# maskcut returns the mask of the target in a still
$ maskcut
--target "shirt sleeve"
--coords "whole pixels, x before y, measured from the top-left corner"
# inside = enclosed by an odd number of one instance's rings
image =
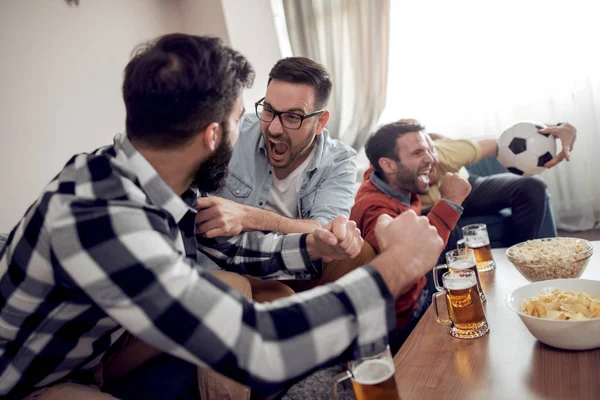
[[[477,162],[482,159],[482,151],[480,145],[474,141],[466,139],[457,140],[449,139],[435,140],[436,149],[440,159],[440,163],[445,167],[445,169],[455,173],[459,171],[460,168]]]
[[[269,233],[258,231],[252,231],[230,238],[208,239],[197,235],[198,249],[209,257],[221,268],[244,275],[250,275],[267,279],[316,279],[322,276],[322,264],[320,260],[311,262],[306,247],[306,240],[307,234],[291,234],[285,235],[277,233]]]
[[[303,218],[316,220],[323,225],[328,223],[336,217],[341,215],[349,217],[358,185],[356,181],[357,166],[356,163],[356,154],[351,154],[332,167],[329,173],[322,179],[314,195],[306,205],[302,204],[302,212]]]
[[[342,355],[360,357],[374,354],[386,348],[388,331],[393,327],[393,300],[381,277],[372,266],[359,268],[334,283],[270,303],[260,304],[245,300],[240,294],[219,281],[199,265],[176,250],[167,220],[162,212],[135,207],[129,204],[112,206],[96,202],[92,204],[52,204],[47,219],[55,268],[59,274],[68,276],[78,288],[109,316],[134,335],[157,348],[198,365],[207,366],[241,383],[267,393],[281,389],[285,384]],[[301,249],[304,245],[301,240],[293,239]]]
[[[444,240],[444,246],[446,246],[451,233],[461,216],[461,212],[454,207],[462,207],[443,199],[443,200],[436,202],[432,209],[427,215],[431,225],[435,226],[439,235]]]
[[[351,215],[351,220],[354,220],[361,231],[362,237],[372,246],[376,253],[380,252],[379,245],[375,235],[375,229],[378,217],[383,214],[387,214],[394,218],[398,215],[387,207],[374,203],[367,206],[360,204],[356,205],[353,209],[353,213]],[[357,210],[361,210],[360,214]]]
[[[385,206],[374,202],[363,208],[359,206],[355,209],[365,210],[360,214],[356,212],[352,214],[352,219],[357,222],[358,227],[360,228],[364,239],[379,253],[380,249],[375,234],[375,229],[378,217],[382,214],[387,214],[394,218],[399,215]],[[447,201],[438,201],[427,216],[431,225],[435,227],[446,245],[450,234],[456,225],[461,215],[459,211]],[[462,207],[455,205],[457,207]]]

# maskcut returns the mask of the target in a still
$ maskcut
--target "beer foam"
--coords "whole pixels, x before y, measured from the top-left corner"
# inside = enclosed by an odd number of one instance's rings
[[[476,250],[490,245],[490,244],[489,240],[481,239],[470,239],[472,240],[468,241],[468,246],[474,250]]]
[[[381,360],[369,360],[363,362],[353,370],[353,380],[358,383],[365,385],[374,385],[382,382],[391,377],[394,373],[393,365],[391,365],[389,361]]]
[[[460,260],[452,263],[450,268],[454,270],[463,270],[471,268],[475,266],[475,265],[472,261],[466,260]]]
[[[472,278],[454,279],[449,279],[444,281],[444,286],[446,289],[453,290],[462,290],[467,289],[471,287],[476,286],[476,281],[474,277],[471,279]]]

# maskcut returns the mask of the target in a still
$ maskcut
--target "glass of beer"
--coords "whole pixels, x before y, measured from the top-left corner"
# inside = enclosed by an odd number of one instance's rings
[[[351,379],[352,385],[356,400],[378,399],[381,400],[399,400],[399,396],[396,385],[393,358],[389,346],[384,351],[374,356],[363,358],[349,362],[348,370],[335,379],[332,394],[333,399],[339,399],[337,388],[340,383],[349,378]]]
[[[489,327],[485,315],[482,302],[477,287],[477,280],[475,274],[472,270],[463,270],[456,272],[447,272],[442,275],[443,285],[442,290],[433,295],[433,301],[438,322],[444,325],[450,325],[450,335],[456,338],[467,339],[479,338],[485,335],[489,332]],[[438,301],[441,296],[445,296],[448,319],[443,319],[440,315]]]
[[[495,269],[495,263],[492,255],[490,243],[486,225],[484,224],[472,224],[462,227],[463,240],[459,241],[458,246],[465,245],[474,250],[477,267],[480,272],[489,271]]]
[[[469,248],[459,248],[454,250],[449,251],[445,254],[446,260],[446,265],[441,265],[434,267],[433,275],[435,287],[439,290],[443,290],[438,278],[438,270],[447,268],[451,272],[457,272],[465,270],[470,270],[474,272],[477,280],[477,287],[479,291],[482,302],[486,301],[485,294],[480,279],[475,259],[474,251]]]

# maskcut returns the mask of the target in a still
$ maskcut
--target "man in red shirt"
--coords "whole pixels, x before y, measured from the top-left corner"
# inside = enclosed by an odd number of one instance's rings
[[[364,238],[379,253],[379,249],[375,234],[376,219],[383,213],[394,217],[410,209],[414,210],[419,216],[421,209],[420,194],[426,194],[429,189],[429,174],[435,163],[439,161],[431,154],[424,130],[416,121],[409,120],[388,124],[376,131],[366,144],[366,153],[372,166],[365,174],[365,178],[357,193],[351,213],[351,220],[355,221]],[[441,238],[446,242],[460,217],[462,210],[461,204],[470,192],[471,187],[468,182],[457,175],[448,173],[442,178],[440,189],[443,198],[435,204],[428,215],[431,224],[436,227]],[[424,275],[410,287],[396,302],[396,329],[408,335],[430,302],[430,293],[425,288],[427,280]],[[422,248],[426,252],[430,249]]]

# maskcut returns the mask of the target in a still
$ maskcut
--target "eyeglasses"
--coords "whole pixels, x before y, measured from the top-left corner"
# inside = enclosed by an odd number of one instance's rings
[[[324,112],[324,109],[320,110],[304,115],[293,112],[284,112],[278,111],[269,106],[262,103],[264,97],[254,104],[257,117],[262,121],[270,123],[278,116],[283,127],[293,130],[297,130],[301,127],[304,120],[320,114]]]

